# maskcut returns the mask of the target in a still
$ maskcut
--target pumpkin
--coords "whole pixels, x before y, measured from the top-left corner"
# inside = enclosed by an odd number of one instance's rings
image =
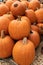
[[[25,11],[25,15],[30,19],[31,23],[34,23],[36,21],[36,17],[35,13],[32,9],[28,9]]]
[[[14,41],[9,37],[11,36],[6,35],[5,37],[5,31],[3,30],[1,31],[0,42],[0,58],[3,58],[1,59],[9,57],[12,55],[12,50],[14,45]]]
[[[43,22],[43,8],[41,8],[35,11],[35,12],[37,20],[38,24],[39,23]]]
[[[37,0],[33,0],[31,1],[30,2],[28,8],[29,8],[35,11],[36,10],[40,8],[40,2]]]
[[[32,30],[30,33],[30,36],[28,37],[30,41],[31,40],[34,44],[36,49],[39,45],[40,41],[40,36],[38,32]]]
[[[39,32],[39,28],[36,23],[33,23],[31,26],[31,30],[33,30],[37,32]]]
[[[38,23],[37,25],[39,28],[39,33],[42,34],[43,34],[43,23]]]
[[[6,17],[11,21],[15,19],[13,15],[9,12],[9,13],[2,15]]]
[[[1,16],[0,19],[0,34],[2,29],[3,30],[4,30],[7,35],[8,33],[8,28],[10,21],[7,17]]]
[[[5,4],[8,6],[8,7],[10,11],[10,8],[14,1],[12,0],[7,0]]]
[[[22,39],[22,38],[26,36],[27,37],[30,33],[30,20],[25,16],[21,16],[23,17],[18,17],[17,19],[12,21],[9,25],[9,33],[12,38],[16,40]]]
[[[26,38],[22,38],[24,39],[22,40],[17,41],[14,47],[13,46],[13,50],[12,55],[15,62],[19,65],[29,65],[33,62],[35,55],[35,48],[33,42],[32,42]]]
[[[27,8],[28,8],[29,2],[27,1],[21,1],[26,7]]]
[[[0,3],[0,16],[1,16],[7,13],[8,11],[9,13],[9,9],[4,3]]]
[[[24,15],[25,11],[26,8],[22,2],[17,1],[13,3],[11,7],[11,11],[14,16]]]

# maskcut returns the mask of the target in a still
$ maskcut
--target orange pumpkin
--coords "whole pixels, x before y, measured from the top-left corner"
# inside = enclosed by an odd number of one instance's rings
[[[5,33],[8,34],[8,28],[10,21],[7,17],[1,16],[0,19],[0,33],[1,31],[1,30],[5,30]]]
[[[5,34],[4,30],[1,31],[0,42],[0,58],[3,58],[1,59],[5,58],[10,57],[12,53],[13,45],[14,47],[14,41],[10,38],[11,37],[7,35],[6,37]]]
[[[39,28],[39,33],[42,34],[43,34],[43,23],[38,23],[37,25]]]
[[[38,45],[39,46],[40,41],[40,37],[38,33],[38,32],[32,30],[30,33],[29,40],[30,40],[34,43],[35,47],[36,49]]]
[[[10,8],[13,3],[14,2],[18,0],[7,0],[5,3],[9,8],[10,11]]]
[[[34,23],[36,20],[36,16],[34,11],[30,9],[28,9],[25,11],[25,15],[30,19],[31,23]]]
[[[37,32],[39,32],[39,28],[36,23],[33,23],[33,25],[31,25],[31,30],[33,30]]]
[[[25,11],[26,8],[22,2],[17,1],[13,3],[11,7],[11,11],[14,16],[23,15],[24,15]]]
[[[35,11],[35,12],[37,20],[38,24],[39,23],[43,22],[43,8],[41,8]]]
[[[23,16],[21,17],[20,17],[17,19],[12,21],[9,25],[9,33],[12,38],[16,40],[21,39],[26,36],[27,37],[30,33],[30,21],[27,17]]]
[[[9,9],[4,3],[0,3],[0,16],[1,16],[7,13],[8,11],[9,13]]]
[[[29,4],[29,1],[22,1],[22,2],[26,7],[27,8]]]
[[[19,65],[29,65],[33,62],[35,55],[35,49],[34,45],[31,41],[26,38],[25,38],[22,40],[17,41],[13,49],[13,53],[11,54],[13,54],[13,58],[15,62]]]
[[[7,0],[5,4],[8,6],[8,7],[10,11],[10,8],[14,1],[12,0]]]
[[[30,2],[28,8],[33,9],[31,10],[36,10],[40,8],[40,2],[37,0],[33,0],[31,1]]]
[[[9,12],[9,13],[2,15],[6,17],[11,21],[15,19],[13,15]]]

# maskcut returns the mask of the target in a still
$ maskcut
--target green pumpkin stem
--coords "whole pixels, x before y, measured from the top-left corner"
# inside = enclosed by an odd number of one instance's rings
[[[1,38],[4,38],[5,36],[5,31],[3,29],[1,32]]]

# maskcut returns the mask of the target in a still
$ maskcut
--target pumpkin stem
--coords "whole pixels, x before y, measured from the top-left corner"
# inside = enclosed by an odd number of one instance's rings
[[[18,5],[19,4],[14,4],[14,7],[17,7]]]
[[[35,11],[39,9],[38,6]]]
[[[34,22],[33,25],[37,25],[37,22]]]
[[[11,14],[11,12],[7,12],[7,14]]]
[[[18,16],[17,20],[19,21],[20,20],[21,22],[21,16]]]
[[[5,36],[5,31],[3,29],[1,32],[1,38],[4,38]]]
[[[23,39],[23,44],[26,44],[27,42],[27,38],[25,36]]]

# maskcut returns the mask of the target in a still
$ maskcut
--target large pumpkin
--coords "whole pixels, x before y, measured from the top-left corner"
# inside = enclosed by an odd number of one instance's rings
[[[37,25],[39,28],[39,33],[42,34],[43,34],[43,23],[38,23]]]
[[[12,38],[16,40],[21,39],[25,36],[27,37],[30,33],[30,21],[27,17],[23,16],[22,17],[18,17],[18,19],[12,21],[9,25],[9,33]]]
[[[7,13],[8,11],[9,13],[9,10],[8,5],[7,7],[4,3],[0,3],[0,16],[1,16]]]
[[[14,45],[14,41],[9,37],[11,36],[6,35],[5,37],[5,33],[3,29],[1,32],[0,41],[0,58],[3,58],[1,59],[9,57],[12,55],[12,50]]]
[[[11,11],[14,16],[23,15],[24,15],[25,11],[26,8],[22,2],[17,1],[13,3],[11,7]]]
[[[25,15],[30,19],[31,23],[34,23],[36,21],[36,17],[35,13],[32,9],[28,9],[25,11]]]
[[[13,53],[12,53],[14,61],[19,65],[29,65],[33,62],[35,55],[35,48],[33,42],[31,42],[31,41],[26,39],[25,37],[23,40],[19,40],[18,43],[17,41],[13,49]]]
[[[8,28],[10,21],[7,17],[3,16],[1,16],[0,19],[0,33],[2,29],[3,30],[4,30],[7,35],[8,33]]]
[[[38,10],[36,9],[40,8],[40,2],[37,0],[33,0],[31,1],[30,2],[28,8],[35,10]]]
[[[41,8],[35,11],[35,12],[37,20],[38,24],[39,23],[43,22],[43,8]]]
[[[31,40],[34,44],[36,49],[39,45],[40,41],[40,37],[38,33],[38,32],[32,30],[30,33],[29,40]]]

